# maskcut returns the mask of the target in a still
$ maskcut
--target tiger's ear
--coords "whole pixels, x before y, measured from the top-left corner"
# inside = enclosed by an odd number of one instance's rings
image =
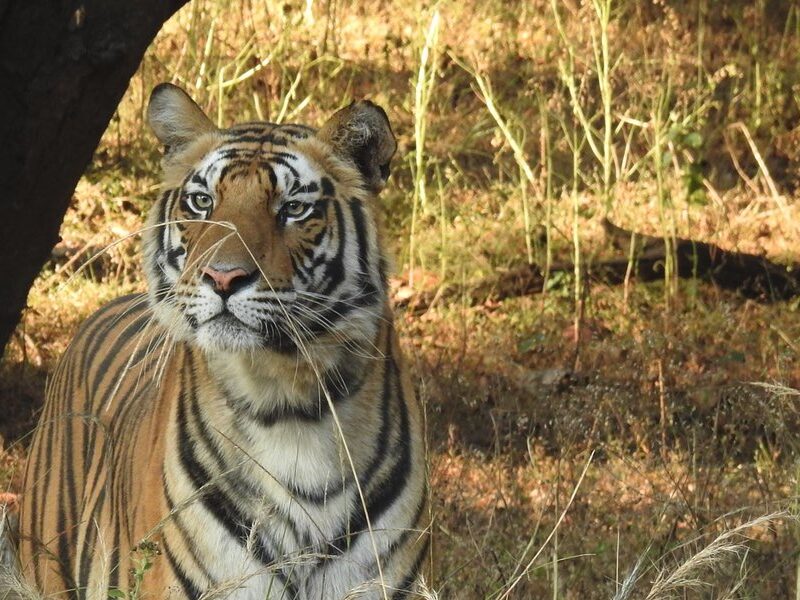
[[[170,83],[161,83],[153,89],[150,97],[147,114],[148,123],[158,139],[166,148],[166,152],[174,151],[204,134],[217,131],[217,128],[184,90]]]
[[[397,148],[397,144],[385,111],[379,106],[367,100],[353,102],[349,106],[338,111],[327,121],[317,133],[317,137],[332,146],[334,150],[342,156],[353,161],[363,176],[369,190],[377,194],[384,186],[389,174],[389,163]]]

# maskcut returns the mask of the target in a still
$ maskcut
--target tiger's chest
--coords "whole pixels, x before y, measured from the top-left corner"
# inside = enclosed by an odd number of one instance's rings
[[[245,577],[253,589],[285,584],[299,573],[314,570],[324,556],[344,546],[359,505],[353,458],[359,455],[358,448],[348,448],[330,410],[320,410],[312,416],[306,411],[292,412],[288,407],[266,419],[242,408],[229,392],[213,382],[186,379],[175,402],[174,416],[168,429],[164,469],[168,505],[182,507],[173,524],[191,544],[192,560],[201,565],[211,586],[236,576]],[[346,403],[341,408],[344,418],[348,410]]]

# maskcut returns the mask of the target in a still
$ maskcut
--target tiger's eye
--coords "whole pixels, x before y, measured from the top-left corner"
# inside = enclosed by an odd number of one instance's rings
[[[213,206],[213,200],[209,194],[199,193],[192,193],[187,195],[186,200],[188,206],[194,213],[203,214],[210,210]]]
[[[299,201],[291,201],[286,203],[281,207],[287,217],[294,218],[299,218],[305,213],[307,209],[307,205]]]
[[[304,211],[304,207],[302,203],[298,201],[291,201],[284,204],[284,209],[288,216],[299,216]]]

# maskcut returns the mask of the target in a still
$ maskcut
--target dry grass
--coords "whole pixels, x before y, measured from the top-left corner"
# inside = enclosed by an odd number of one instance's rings
[[[72,281],[69,277],[88,255],[135,232],[155,193],[158,151],[142,124],[146,99],[153,84],[166,79],[182,84],[221,125],[258,118],[316,124],[353,98],[369,97],[387,108],[400,145],[385,203],[387,226],[396,245],[398,293],[447,285],[467,290],[474,282],[520,264],[578,257],[581,265],[617,253],[603,237],[600,218],[653,235],[689,237],[783,261],[800,259],[800,104],[800,10],[792,3],[767,0],[716,3],[705,0],[388,3],[246,1],[232,6],[216,0],[194,0],[165,27],[147,55],[75,196],[58,251],[32,290],[28,311],[7,352],[0,391],[7,408],[0,430],[9,449],[0,468],[0,486],[17,490],[24,443],[13,445],[34,424],[44,378],[79,322],[106,300],[142,286],[136,239],[120,242]],[[458,303],[436,305],[422,316],[398,316],[428,418],[436,536],[432,587],[442,599],[559,598],[787,598],[796,596],[799,530],[795,521],[772,513],[797,510],[799,389],[800,303],[756,302],[693,280],[611,288],[583,281],[581,271],[551,278],[543,295],[466,308]],[[577,486],[591,452],[594,458]]]

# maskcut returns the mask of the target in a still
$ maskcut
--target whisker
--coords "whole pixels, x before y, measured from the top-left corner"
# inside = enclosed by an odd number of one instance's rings
[[[345,336],[344,333],[335,329],[336,324],[308,308],[301,305],[294,305],[290,307],[309,319],[313,323],[319,324],[326,330],[325,333],[331,335],[339,344],[350,350],[352,354],[359,357],[369,359],[384,359],[385,355],[375,344],[372,340],[365,338],[358,341],[364,342],[370,346],[375,350],[375,354],[366,352],[366,348],[357,343],[355,339]],[[316,337],[307,326],[303,325],[313,339]],[[296,323],[302,323],[300,320]]]
[[[391,319],[366,307],[357,304],[353,301],[363,297],[357,293],[351,296],[340,298],[333,297],[328,295],[311,292],[304,290],[296,290],[297,295],[302,297],[315,304],[327,307],[331,304],[336,303],[341,303],[354,311],[363,312],[374,316],[377,320],[382,321],[388,324],[391,323]],[[343,316],[337,312],[338,316]]]
[[[188,223],[204,223],[221,226],[227,229],[231,229],[232,225],[226,222],[211,221],[202,219],[176,219],[159,222],[155,224],[143,226],[115,240],[104,247],[93,255],[69,276],[61,285],[65,286],[70,283],[97,260],[112,249],[127,241],[147,232],[172,225]]]

